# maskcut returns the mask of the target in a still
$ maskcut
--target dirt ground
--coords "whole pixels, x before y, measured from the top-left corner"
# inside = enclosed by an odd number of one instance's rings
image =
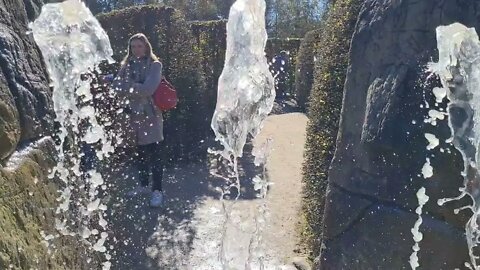
[[[158,209],[148,207],[148,197],[142,197],[127,199],[123,194],[136,183],[134,179],[118,175],[112,180],[118,189],[112,201],[110,224],[115,240],[112,244],[113,252],[113,269],[189,269],[200,270],[223,269],[296,269],[291,261],[302,254],[298,253],[299,238],[298,231],[300,216],[302,183],[301,178],[301,169],[307,119],[304,114],[294,112],[269,116],[260,135],[255,140],[252,145],[247,146],[245,156],[240,160],[242,188],[242,194],[237,201],[221,201],[218,188],[224,184],[224,180],[209,175],[209,164],[198,162],[166,170],[164,185],[166,197],[165,207]],[[259,171],[253,164],[252,148],[262,144],[268,138],[272,138],[272,146],[267,165],[267,178],[271,183],[266,200],[257,198],[252,179]],[[121,168],[122,173],[129,173],[135,178],[134,168],[125,163]]]

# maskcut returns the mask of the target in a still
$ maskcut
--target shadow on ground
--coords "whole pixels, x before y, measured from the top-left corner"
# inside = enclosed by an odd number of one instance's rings
[[[219,200],[221,195],[218,188],[224,186],[224,180],[210,175],[208,161],[184,164],[165,169],[164,187],[166,198],[164,208],[152,208],[148,206],[149,199],[146,195],[135,198],[128,198],[124,195],[137,184],[138,175],[133,162],[120,162],[114,166],[108,181],[112,188],[108,214],[108,221],[111,229],[112,269],[189,269],[188,260],[192,247],[193,241],[197,233],[194,217],[195,209],[207,199]],[[242,184],[242,193],[239,200],[252,200],[257,199],[251,180],[260,170],[253,165],[252,145],[248,144],[245,149],[245,156],[239,160],[239,168]]]
[[[222,219],[223,215],[211,205],[219,205],[211,200],[219,202],[221,194],[218,188],[225,186],[225,180],[211,176],[210,172],[211,156],[209,160],[178,164],[165,170],[164,187],[166,198],[165,207],[158,209],[151,208],[148,204],[149,198],[144,196],[127,200],[125,193],[137,184],[138,174],[133,162],[112,162],[112,171],[107,178],[112,190],[109,202],[108,218],[111,234],[112,269],[126,270],[139,269],[194,269],[189,260],[194,248],[193,244],[195,239],[207,237],[207,241],[199,243],[208,243],[218,246],[221,232],[215,229],[221,227],[222,221],[212,219]],[[242,188],[239,200],[244,202],[258,200],[251,179],[262,172],[259,167],[254,166],[253,145],[250,141],[245,147],[244,155],[239,161],[239,170]],[[280,114],[298,111],[296,104],[290,98],[276,101],[272,114]],[[202,260],[215,260],[217,246],[197,247],[197,253],[207,251],[211,255],[195,254]],[[247,205],[240,203],[237,207],[249,207],[255,209],[254,203]],[[200,217],[195,217],[196,210],[201,210]],[[215,142],[206,142],[207,145],[215,146]]]

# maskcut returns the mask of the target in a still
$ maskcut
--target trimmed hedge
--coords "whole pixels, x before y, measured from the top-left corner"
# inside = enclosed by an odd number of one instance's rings
[[[181,13],[170,7],[155,5],[142,5],[97,15],[99,21],[109,36],[114,52],[114,59],[121,62],[126,52],[128,40],[133,34],[141,32],[147,35],[151,41],[154,51],[160,58],[164,66],[164,74],[174,84],[178,91],[180,102],[178,108],[165,116],[165,133],[170,157],[176,160],[206,152],[204,141],[213,134],[210,128],[210,123],[216,103],[218,80],[223,69],[226,49],[226,20],[186,22]],[[296,57],[300,43],[300,39],[292,39],[286,40],[274,39],[267,42],[266,54],[269,59],[282,50],[289,51],[293,66],[296,61]],[[290,67],[289,87],[293,89],[294,79],[294,70]]]
[[[305,239],[312,254],[312,259],[320,254],[321,244],[320,240],[323,228],[322,224],[329,167],[334,154],[342,103],[344,84],[348,67],[350,42],[361,5],[363,0],[337,0],[330,6],[324,25],[324,30],[319,40],[317,58],[315,65],[314,82],[310,99],[309,118],[303,170],[305,187],[304,192],[304,210],[307,226],[304,232]]]
[[[221,74],[224,65],[226,46],[226,26],[227,20],[218,20],[214,21],[194,21],[190,22],[191,28],[196,40],[196,49],[202,57],[202,66],[207,82],[207,89],[214,89],[209,98],[213,97],[213,110],[215,106],[218,79]],[[302,39],[268,39],[266,47],[266,56],[269,61],[283,50],[289,52],[290,60],[287,77],[287,87],[292,95],[295,82],[295,68],[297,61],[297,56]]]
[[[307,33],[301,43],[297,58],[296,68],[295,69],[295,96],[298,105],[302,110],[306,111],[308,105],[308,101],[311,91],[313,85],[314,77],[314,66],[318,56],[320,41],[322,33],[322,29],[317,29],[311,31]]]
[[[217,98],[218,80],[222,72],[224,66],[226,49],[226,26],[227,20],[217,20],[215,21],[198,21],[190,22],[190,27],[196,43],[194,47],[196,52],[200,55],[202,71],[205,76],[206,86],[206,90],[205,94],[202,98],[207,107],[206,111],[209,123],[214,112]]]
[[[148,5],[129,8],[98,15],[97,18],[109,36],[114,53],[114,59],[121,61],[126,52],[128,40],[132,35],[141,32],[146,34],[152,44],[154,51],[161,60],[164,67],[164,74],[178,90],[179,103],[176,109],[166,114],[164,129],[170,158],[174,160],[182,159],[190,156],[206,152],[201,146],[210,128],[206,111],[207,105],[202,99],[205,95],[206,87],[203,71],[199,68],[201,64],[201,56],[195,49],[195,40],[190,30],[188,23],[184,20],[183,15],[174,9],[169,7],[154,5]]]

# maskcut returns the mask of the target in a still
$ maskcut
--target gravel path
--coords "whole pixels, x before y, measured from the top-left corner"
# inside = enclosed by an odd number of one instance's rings
[[[180,269],[209,270],[222,269],[219,256],[223,242],[224,258],[228,269],[260,269],[260,261],[267,270],[296,269],[291,262],[297,255],[299,238],[298,233],[299,216],[301,205],[301,169],[307,119],[302,113],[289,113],[278,115],[273,115],[268,118],[262,131],[252,145],[246,147],[246,156],[240,160],[242,188],[242,194],[238,201],[227,201],[223,204],[217,189],[224,181],[209,174],[208,164],[197,163],[167,170],[164,188],[166,192],[166,203],[164,209],[152,209],[147,205],[148,197],[142,197],[131,199],[113,198],[111,225],[112,233],[115,237],[113,269]],[[268,138],[273,139],[272,147],[267,166],[267,176],[271,184],[266,200],[257,199],[251,179],[259,172],[252,163],[251,148],[262,144]],[[131,184],[117,176],[115,182],[120,196]],[[264,205],[268,211],[265,215],[259,214]],[[258,226],[259,217],[265,217],[265,222]],[[226,227],[224,242],[222,238],[222,230]],[[225,216],[224,207],[228,210],[229,220]],[[129,171],[128,166],[123,166],[123,171]]]

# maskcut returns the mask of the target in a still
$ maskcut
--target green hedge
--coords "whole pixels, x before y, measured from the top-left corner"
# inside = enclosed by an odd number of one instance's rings
[[[295,96],[299,107],[305,111],[308,106],[308,101],[311,91],[313,85],[314,77],[314,65],[317,59],[322,32],[322,29],[317,29],[311,31],[307,33],[301,43],[297,58],[297,61],[295,71]]]
[[[165,128],[165,133],[170,149],[170,156],[176,160],[196,154],[206,152],[204,141],[211,135],[210,122],[215,108],[217,93],[218,80],[223,69],[226,49],[226,20],[186,22],[180,12],[170,7],[154,5],[144,5],[119,10],[104,14],[99,14],[97,18],[109,36],[114,52],[114,57],[118,62],[125,56],[129,36],[141,32],[148,36],[155,52],[163,62],[165,75],[175,86],[179,92],[180,103],[177,109],[166,115]],[[283,50],[289,51],[292,67],[295,67],[296,59],[301,39],[271,39],[267,41],[266,55],[270,59],[276,54]],[[288,85],[292,90],[295,79],[294,68],[290,68]]]
[[[329,166],[334,154],[342,102],[344,83],[348,66],[350,41],[352,36],[362,0],[336,0],[329,9],[324,26],[318,45],[317,60],[315,64],[314,82],[310,99],[309,119],[305,152],[305,161],[303,169],[305,187],[304,194],[304,211],[307,225],[304,234],[314,259],[319,254],[321,246],[320,239],[322,232],[322,223]]]
[[[190,26],[195,40],[195,50],[200,56],[202,70],[205,76],[206,86],[206,91],[204,96],[202,97],[207,107],[206,111],[209,122],[211,121],[215,108],[217,97],[218,80],[223,69],[225,59],[226,47],[226,20],[218,20],[214,21],[198,21],[190,22]]]
[[[164,74],[178,90],[179,104],[175,110],[165,115],[165,135],[169,151],[169,157],[175,160],[190,157],[194,154],[204,153],[202,143],[210,129],[208,124],[207,105],[203,99],[206,89],[205,79],[201,67],[201,55],[195,50],[196,42],[188,24],[184,19],[182,14],[170,7],[154,5],[129,8],[98,15],[98,19],[108,35],[114,51],[114,58],[119,61],[125,56],[128,40],[132,35],[141,32],[148,36],[152,44],[154,52],[160,57],[164,67]]]
[[[215,21],[196,21],[190,22],[191,28],[196,40],[196,49],[202,57],[202,68],[206,77],[207,84],[207,88],[214,91],[208,97],[214,97],[213,108],[214,109],[215,104],[218,79],[221,74],[224,65],[226,46],[226,26],[227,20],[217,20]],[[268,60],[271,61],[274,56],[284,50],[289,52],[290,60],[290,67],[288,70],[288,79],[287,84],[290,94],[294,92],[295,78],[295,68],[297,60],[297,56],[302,39],[267,39],[266,54]]]

